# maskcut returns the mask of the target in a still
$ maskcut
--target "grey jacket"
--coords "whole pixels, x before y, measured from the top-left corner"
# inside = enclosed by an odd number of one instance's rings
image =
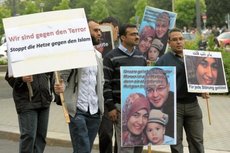
[[[64,81],[65,87],[64,95],[65,103],[66,104],[69,115],[73,117],[76,113],[76,104],[78,96],[78,82],[81,76],[82,72],[82,68],[77,68],[79,69],[65,70],[60,72],[61,77]],[[104,106],[103,87],[104,83],[103,66],[103,60],[101,54],[97,51],[95,49],[95,54],[97,62],[97,66],[98,70],[97,75],[97,86],[96,90],[98,97],[98,105],[100,112],[101,115],[103,115],[104,111]]]

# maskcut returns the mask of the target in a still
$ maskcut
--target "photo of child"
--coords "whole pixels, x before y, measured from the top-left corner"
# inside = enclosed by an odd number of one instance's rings
[[[146,128],[146,134],[149,141],[149,143],[154,144],[152,145],[170,144],[175,144],[175,140],[173,138],[166,135],[165,136],[165,132],[169,118],[169,116],[161,111],[161,110],[156,109],[152,109],[149,114],[149,117],[148,122]]]

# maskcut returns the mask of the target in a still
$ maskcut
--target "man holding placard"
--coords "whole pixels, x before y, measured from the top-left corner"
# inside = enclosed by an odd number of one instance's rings
[[[202,112],[197,99],[197,93],[192,93],[188,92],[187,87],[185,69],[183,57],[184,39],[182,33],[180,29],[174,28],[169,31],[168,42],[172,50],[171,52],[168,52],[159,59],[156,63],[157,66],[176,66],[176,70],[177,104],[177,145],[171,145],[171,153],[183,153],[183,146],[182,142],[183,138],[183,127],[185,130],[189,147],[189,153],[204,153],[203,136],[203,131]],[[203,98],[208,98],[208,95],[202,94]]]
[[[52,101],[52,97],[50,89],[50,80],[52,76],[52,73],[40,74],[24,76],[15,78],[9,76],[7,71],[5,79],[13,89],[13,97],[15,104],[18,116],[19,127],[20,131],[19,149],[19,153],[43,153],[45,148],[46,142],[46,138],[48,127],[48,122],[50,106],[50,102]]]
[[[82,68],[66,70],[60,72],[62,79],[59,84],[55,84],[55,93],[59,94],[64,92],[65,100],[69,114],[70,118],[69,128],[70,132],[71,140],[73,147],[74,153],[90,153],[100,125],[101,120],[101,116],[104,110],[103,87],[104,78],[103,75],[102,57],[101,53],[95,50],[95,54],[97,61],[97,66],[86,67]],[[88,23],[93,45],[99,45],[101,36],[101,31],[99,27],[99,23],[93,20],[89,20]]]

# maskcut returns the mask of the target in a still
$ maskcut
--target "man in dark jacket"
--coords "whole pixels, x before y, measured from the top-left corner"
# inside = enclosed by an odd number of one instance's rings
[[[19,153],[43,153],[45,148],[49,114],[50,103],[52,100],[52,96],[50,88],[50,81],[52,74],[41,74],[25,76],[16,78],[8,76],[8,71],[5,77],[5,79],[13,89],[13,98],[15,103],[16,109],[18,116],[20,135]]]

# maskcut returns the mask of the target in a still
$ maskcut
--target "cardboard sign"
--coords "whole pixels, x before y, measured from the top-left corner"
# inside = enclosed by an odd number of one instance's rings
[[[186,76],[188,87],[188,92],[207,93],[221,93],[228,92],[228,88],[227,86],[224,68],[222,58],[221,52],[200,51],[190,50],[184,50],[184,58],[185,62]]]
[[[12,69],[12,75],[16,77],[47,72],[74,68],[91,66],[96,65],[96,61],[93,44],[92,43],[90,34],[84,9],[79,9],[65,10],[59,11],[45,12],[27,15],[8,18],[3,19],[3,21],[8,48],[9,62],[8,60],[9,65]]]

